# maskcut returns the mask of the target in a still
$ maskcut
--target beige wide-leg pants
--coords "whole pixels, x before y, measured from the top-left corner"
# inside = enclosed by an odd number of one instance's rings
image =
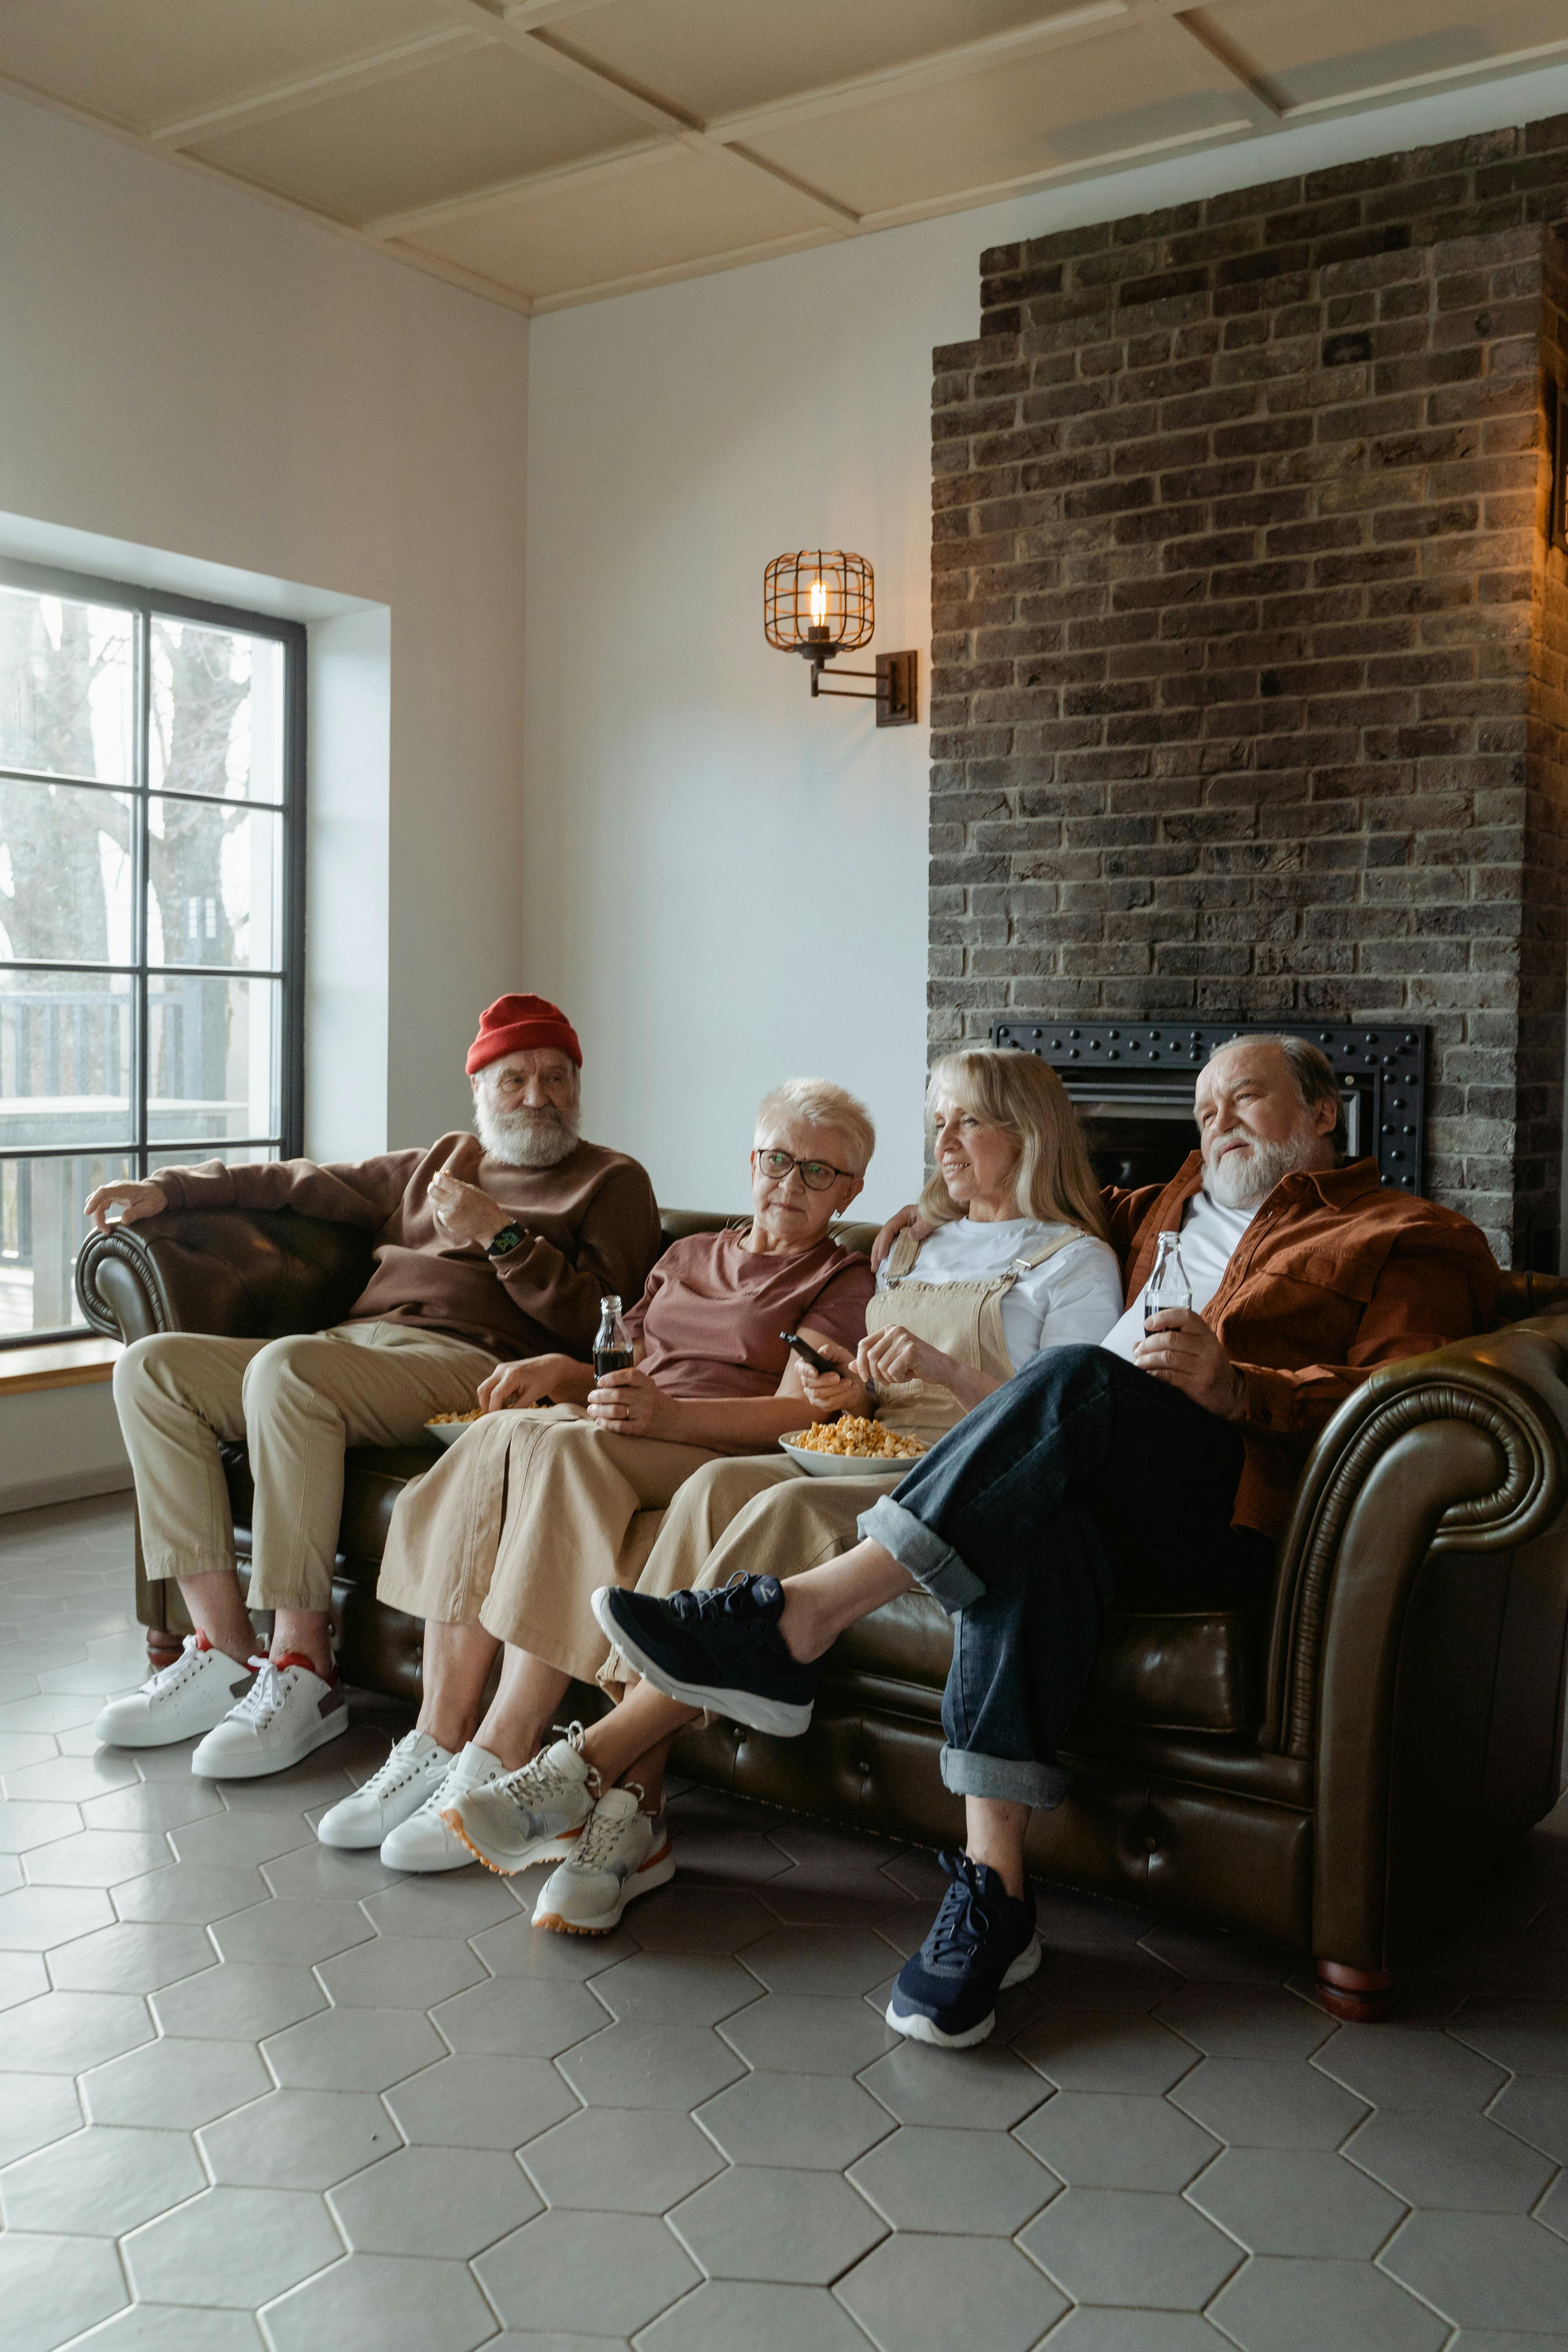
[[[496,1366],[496,1357],[458,1339],[388,1322],[363,1322],[266,1342],[195,1334],[160,1334],[132,1343],[115,1364],[114,1401],[134,1475],[146,1572],[150,1578],[183,1578],[234,1568],[233,1520],[219,1451],[220,1441],[247,1440],[256,1493],[249,1606],[324,1611],[329,1607],[342,1501],[344,1448],[348,1444],[389,1446],[417,1442],[429,1416],[472,1408],[479,1383]]]
[[[377,1599],[411,1614],[447,1622],[480,1622],[489,1633],[577,1678],[593,1681],[605,1657],[606,1644],[591,1611],[591,1594],[599,1586],[637,1582],[668,1505],[693,1475],[718,1459],[710,1449],[662,1440],[620,1436],[599,1426],[576,1406],[492,1413],[471,1427],[432,1470],[403,1490],[395,1510],[378,1581]]]
[[[881,1475],[816,1479],[801,1471],[785,1454],[717,1459],[688,1480],[669,1508],[636,1586],[638,1591],[664,1597],[680,1591],[721,1586],[738,1572],[786,1579],[837,1557],[858,1540],[857,1519],[879,1496],[890,1493],[907,1473],[907,1465]],[[619,1652],[612,1649],[597,1679],[616,1696],[637,1676]]]

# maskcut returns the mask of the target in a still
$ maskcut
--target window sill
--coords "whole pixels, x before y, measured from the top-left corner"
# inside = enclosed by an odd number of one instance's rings
[[[0,1351],[0,1397],[34,1391],[110,1381],[115,1362],[121,1351],[121,1342],[93,1336],[80,1339],[46,1343]]]

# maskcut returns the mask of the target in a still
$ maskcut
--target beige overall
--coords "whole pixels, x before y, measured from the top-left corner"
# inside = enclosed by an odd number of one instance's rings
[[[787,1578],[835,1558],[857,1541],[857,1520],[879,1496],[892,1491],[911,1466],[908,1462],[864,1477],[814,1477],[805,1473],[785,1454],[715,1459],[687,1480],[668,1508],[636,1589],[662,1596],[684,1590],[721,1585],[738,1571]],[[973,1283],[925,1283],[910,1275],[920,1246],[901,1233],[889,1261],[889,1280],[866,1308],[867,1336],[897,1324],[973,1370],[1004,1383],[1014,1371],[1002,1328],[1001,1304],[1017,1279],[1083,1236],[1074,1229],[1014,1261],[998,1275]],[[964,1409],[952,1391],[942,1383],[913,1380],[881,1389],[877,1417],[890,1430],[931,1444],[957,1423]],[[635,1677],[619,1654],[612,1651],[597,1678],[616,1692]]]

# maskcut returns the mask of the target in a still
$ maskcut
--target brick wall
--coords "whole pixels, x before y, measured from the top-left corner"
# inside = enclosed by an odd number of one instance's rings
[[[1568,959],[1563,562],[1546,554],[1542,351],[1562,330],[1560,241],[1540,224],[1568,212],[1568,119],[1412,156],[1394,157],[984,256],[982,338],[935,353],[931,1035],[937,1048],[1011,1013],[1422,1020],[1434,1033],[1428,1189],[1479,1219],[1504,1257],[1554,1263],[1562,1164],[1564,959]]]

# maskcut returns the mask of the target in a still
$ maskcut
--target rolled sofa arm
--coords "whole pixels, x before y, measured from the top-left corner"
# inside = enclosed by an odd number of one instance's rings
[[[84,1314],[93,1329],[130,1341],[163,1331],[188,1331],[260,1339],[325,1328],[343,1319],[369,1280],[373,1261],[371,1239],[354,1228],[284,1211],[184,1210],[88,1235],[78,1255],[74,1286]]]
[[[1336,1412],[1310,1456],[1281,1549],[1270,1649],[1264,1745],[1302,1758],[1314,1752],[1326,1633],[1332,1610],[1349,1602],[1348,1582],[1357,1586],[1358,1608],[1382,1618],[1401,1612],[1409,1583],[1430,1552],[1509,1552],[1550,1528],[1568,1499],[1568,1314],[1553,1313],[1381,1368]]]

